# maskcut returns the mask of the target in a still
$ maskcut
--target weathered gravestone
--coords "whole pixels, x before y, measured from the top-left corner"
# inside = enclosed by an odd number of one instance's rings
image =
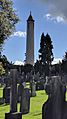
[[[37,96],[36,95],[36,85],[34,80],[35,78],[35,74],[32,74],[32,70],[29,75],[30,83],[31,95],[33,97]]]
[[[36,90],[44,90],[44,84],[39,81],[40,82],[36,82]]]
[[[4,83],[4,82],[1,75],[0,77],[0,88]]]
[[[4,82],[3,95],[3,99],[4,99],[6,104],[9,104],[10,102],[10,85],[11,83],[10,78],[10,74],[5,75],[3,78],[4,78]]]
[[[25,90],[22,84],[21,85],[21,94],[20,107],[20,112],[22,112],[22,114],[26,114],[29,113],[30,107],[30,93],[28,88],[25,88]]]
[[[3,99],[4,99],[6,104],[9,104],[10,102],[10,87],[6,87],[6,85],[3,89]]]
[[[4,84],[4,76],[0,76],[0,86],[3,86]]]
[[[31,93],[31,97],[35,97],[36,95],[36,85],[34,81],[34,80],[31,82],[30,83]]]
[[[7,86],[5,87],[10,87],[10,82],[11,84],[10,79],[10,72],[8,75],[7,73],[4,77],[4,84]]]
[[[24,82],[18,85],[18,94],[17,101],[20,102],[22,93],[23,93],[23,88],[26,88],[24,86]]]
[[[46,87],[46,92],[48,95],[48,100],[43,104],[42,111],[42,119],[67,119],[67,102],[65,100],[66,87],[65,84],[64,85],[62,80],[64,80],[60,77],[58,76],[54,77],[56,76],[52,77],[49,77]]]
[[[3,98],[2,96],[0,99],[0,105],[5,103],[4,99]]]
[[[21,92],[21,87],[22,86],[18,85],[18,92],[17,90],[18,94],[17,97],[17,101],[20,102],[21,94],[20,90]]]
[[[21,96],[22,89],[21,86],[22,84],[25,89],[26,85],[26,77],[24,73],[24,71],[21,76],[20,76],[18,88],[18,97],[17,98],[19,103]]]
[[[0,88],[2,85],[2,79],[0,75]]]
[[[19,112],[17,112],[17,80],[18,76],[17,73],[18,75],[17,69],[11,69],[10,76],[11,80],[11,84],[10,97],[10,112],[9,113],[5,113],[5,119],[22,119],[22,114]]]
[[[36,82],[36,90],[44,90],[44,83],[42,82],[44,77],[40,76],[39,72],[38,71],[36,75],[35,75],[34,79]]]
[[[10,111],[11,113],[16,112],[17,112],[17,82],[18,74],[17,76],[18,73],[16,69],[11,69],[11,85],[10,98]]]

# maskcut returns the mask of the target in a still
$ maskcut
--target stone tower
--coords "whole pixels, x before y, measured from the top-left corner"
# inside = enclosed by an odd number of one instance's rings
[[[34,63],[34,22],[33,18],[31,14],[31,11],[30,14],[27,20],[27,33],[26,46],[26,59],[25,64],[29,64],[33,65]]]

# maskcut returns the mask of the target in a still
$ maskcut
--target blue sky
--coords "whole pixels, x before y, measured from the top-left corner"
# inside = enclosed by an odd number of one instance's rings
[[[18,60],[20,61],[24,61],[25,60],[26,44],[26,34],[25,36],[26,30],[26,25],[27,25],[26,21],[30,13],[31,10],[32,14],[32,15],[35,21],[35,32],[34,36],[35,50],[35,60],[38,59],[38,51],[40,47],[40,38],[43,31],[45,35],[46,34],[48,33],[51,37],[54,49],[53,50],[54,56],[57,60],[57,58],[61,58],[62,59],[64,55],[65,51],[67,51],[67,1],[65,0],[13,0],[13,7],[16,11],[16,14],[19,16],[20,20],[18,24],[16,24],[16,30],[14,34],[7,40],[6,39],[5,43],[3,47],[3,51],[2,54],[7,56],[8,60],[14,62]]]

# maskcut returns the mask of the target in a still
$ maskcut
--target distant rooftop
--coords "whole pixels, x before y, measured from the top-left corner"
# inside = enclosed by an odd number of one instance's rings
[[[32,15],[31,16],[31,12],[30,10],[30,14],[27,20],[28,21],[34,21]]]

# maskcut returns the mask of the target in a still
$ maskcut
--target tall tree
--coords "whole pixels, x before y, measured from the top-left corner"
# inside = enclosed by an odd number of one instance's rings
[[[64,58],[62,60],[62,69],[64,73],[67,73],[67,52],[65,52]]]
[[[46,62],[48,65],[52,65],[51,64],[54,58],[53,53],[52,51],[53,47],[50,35],[48,34],[47,33],[45,40],[45,42],[46,46],[45,44],[46,57]]]
[[[65,52],[64,59],[62,60],[67,61],[67,52]]]
[[[44,64],[48,63],[46,64],[51,65],[51,63],[53,60],[54,59],[52,50],[53,48],[52,42],[50,37],[47,33],[46,37],[43,32],[41,36],[40,48],[39,51],[39,54],[40,52],[39,57],[40,61]]]
[[[3,74],[5,74],[5,69],[4,69],[2,64],[0,62],[0,76]]]
[[[13,4],[11,0],[0,0],[0,49],[2,49],[2,46],[5,40],[6,39],[13,33],[15,29],[15,25],[19,20],[19,19],[15,13],[14,9],[13,11],[13,5],[12,7]]]
[[[41,63],[45,63],[45,38],[44,33],[42,33],[40,43],[39,55],[39,59]]]

